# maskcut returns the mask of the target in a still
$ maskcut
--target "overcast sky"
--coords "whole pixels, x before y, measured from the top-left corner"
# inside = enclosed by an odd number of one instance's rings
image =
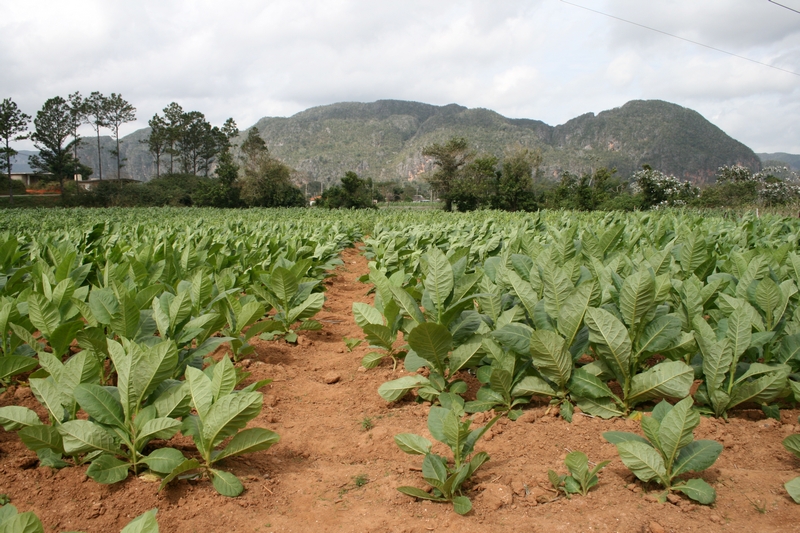
[[[137,108],[138,122],[124,126],[124,135],[147,125],[147,120],[175,100],[186,110],[200,110],[215,126],[232,116],[242,130],[265,116],[289,116],[310,107],[345,101],[410,100],[439,105],[451,103],[492,109],[508,117],[538,119],[555,126],[584,113],[616,108],[633,99],[661,99],[694,109],[755,151],[800,153],[800,12],[800,0],[750,0],[573,0],[584,9],[558,0],[394,0],[284,0],[178,1],[0,0],[0,98],[10,97],[32,117],[48,97],[75,92],[119,93]],[[728,52],[720,52],[585,9],[595,10]]]

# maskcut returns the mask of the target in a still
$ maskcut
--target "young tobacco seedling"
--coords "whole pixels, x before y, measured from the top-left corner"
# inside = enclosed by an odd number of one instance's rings
[[[568,454],[565,459],[565,463],[571,475],[558,475],[554,470],[548,470],[548,476],[554,488],[557,492],[563,490],[566,495],[579,493],[585,496],[591,488],[598,484],[598,480],[597,473],[611,462],[607,460],[597,464],[592,470],[589,470],[588,457],[582,452],[576,451]]]
[[[425,455],[422,466],[423,479],[434,488],[430,493],[416,487],[406,486],[397,487],[399,491],[412,497],[440,502],[451,502],[456,512],[463,515],[469,512],[472,507],[470,500],[462,494],[462,486],[489,457],[485,452],[480,452],[471,457],[476,442],[502,415],[497,415],[484,427],[470,430],[471,420],[460,421],[465,414],[463,400],[452,393],[442,393],[439,398],[443,407],[433,406],[430,410],[428,420],[428,429],[432,436],[449,447],[453,455],[452,461],[431,452],[432,444],[428,439],[415,434],[405,433],[395,435],[395,442],[406,454]]]
[[[653,409],[652,416],[642,418],[641,425],[646,438],[627,432],[606,432],[602,435],[607,441],[616,445],[621,461],[643,482],[656,481],[667,490],[660,496],[663,501],[670,491],[679,491],[701,504],[712,504],[716,497],[715,490],[703,480],[698,478],[682,481],[675,479],[680,475],[692,471],[698,472],[709,468],[716,460],[724,448],[721,444],[712,440],[693,440],[693,431],[700,423],[700,414],[693,409],[693,399],[688,397],[673,406],[663,400]]]
[[[197,412],[184,418],[181,433],[192,437],[200,455],[200,459],[188,459],[176,465],[164,479],[159,490],[178,476],[191,476],[199,473],[211,479],[213,486],[220,494],[231,497],[238,496],[245,489],[240,481],[231,473],[214,468],[215,464],[223,459],[270,448],[279,438],[278,434],[263,428],[253,428],[243,429],[249,421],[257,416],[262,409],[263,395],[255,390],[267,384],[269,380],[257,382],[241,390],[233,390],[238,380],[235,367],[226,356],[221,361],[204,372],[192,367],[187,367],[186,374],[191,407]],[[229,437],[233,437],[223,449],[215,449]]]
[[[785,438],[782,443],[785,448],[799,458],[800,458],[800,434],[794,434]],[[800,476],[796,477],[784,484],[785,489],[796,503],[800,504]]]

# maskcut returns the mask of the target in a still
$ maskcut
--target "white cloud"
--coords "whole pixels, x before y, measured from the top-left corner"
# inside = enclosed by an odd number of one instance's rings
[[[48,97],[79,91],[119,92],[138,109],[138,122],[128,125],[125,133],[146,125],[147,120],[173,100],[204,113],[216,125],[232,115],[243,129],[264,116],[287,116],[307,108],[342,101],[370,101],[386,98],[490,108],[508,116],[534,118],[556,125],[588,111],[598,112],[635,99],[662,99],[693,108],[757,151],[769,149],[800,153],[800,131],[791,124],[796,109],[798,77],[764,67],[573,6],[557,0],[516,1],[504,0],[375,2],[364,0],[243,0],[227,3],[204,0],[123,2],[32,0],[24,4],[13,0],[0,0],[3,16],[0,20],[0,97],[11,97],[32,116]],[[770,3],[747,0],[660,0],[574,0],[578,4],[789,70],[800,71],[800,16]]]

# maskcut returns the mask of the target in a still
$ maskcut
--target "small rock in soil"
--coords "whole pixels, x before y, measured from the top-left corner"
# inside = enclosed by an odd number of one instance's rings
[[[666,531],[663,526],[661,526],[658,522],[652,521],[649,524],[649,532],[652,533],[666,533]]]
[[[329,372],[331,373],[326,374],[323,379],[326,384],[334,384],[340,381],[341,377],[338,373],[333,372]]]
[[[675,505],[676,505],[680,504],[683,500],[680,496],[676,494],[671,493],[667,496],[667,500],[671,503]]]
[[[517,422],[526,423],[533,423],[537,418],[536,414],[534,411],[530,410],[528,411],[527,411],[517,419]]]
[[[657,497],[651,494],[647,494],[644,496],[644,500],[653,503],[658,503],[658,501],[659,501]]]
[[[505,505],[510,505],[514,502],[511,488],[506,485],[495,483],[484,484],[484,491],[475,499],[481,507],[489,511],[494,511]]]
[[[526,489],[525,484],[516,480],[511,482],[511,487],[513,491],[517,496],[524,497],[526,494]]]
[[[31,390],[27,387],[18,387],[14,393],[14,398],[19,401],[22,401],[33,397]]]
[[[264,396],[264,404],[268,407],[275,407],[278,401],[278,400],[276,396],[272,394],[269,394]]]

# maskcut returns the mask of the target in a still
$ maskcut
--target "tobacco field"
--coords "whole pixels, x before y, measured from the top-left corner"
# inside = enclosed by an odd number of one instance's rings
[[[717,215],[678,211],[603,214],[558,211],[533,213],[374,211],[159,209],[8,210],[0,213],[0,506],[0,532],[385,531],[676,531],[800,531],[800,220],[775,216]]]

